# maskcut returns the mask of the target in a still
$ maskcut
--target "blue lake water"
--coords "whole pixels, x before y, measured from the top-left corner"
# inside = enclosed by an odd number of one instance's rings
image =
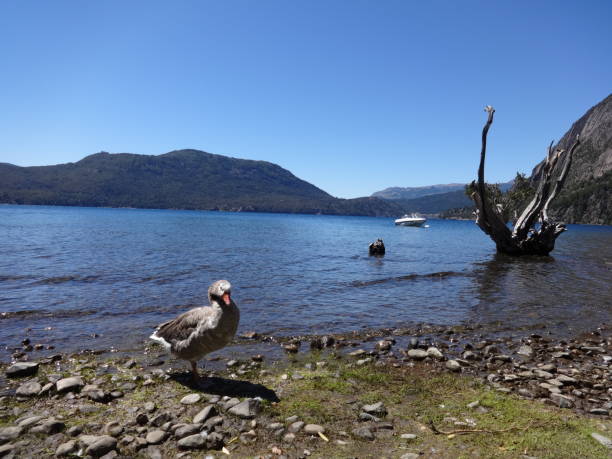
[[[26,334],[35,342],[53,343],[60,350],[109,347],[128,348],[144,341],[155,325],[194,306],[207,303],[206,293],[209,283],[222,277],[233,282],[233,296],[242,313],[240,331],[252,330],[279,335],[340,332],[379,327],[408,325],[421,322],[440,324],[481,323],[508,329],[547,327],[556,333],[571,334],[610,320],[612,309],[612,227],[570,225],[568,231],[559,237],[553,257],[511,259],[496,255],[494,245],[471,221],[429,220],[429,228],[397,227],[387,218],[154,210],[27,206],[0,206],[0,348],[0,359],[7,359],[6,347],[16,347]],[[388,250],[384,258],[368,257],[367,245],[377,238],[383,238]]]

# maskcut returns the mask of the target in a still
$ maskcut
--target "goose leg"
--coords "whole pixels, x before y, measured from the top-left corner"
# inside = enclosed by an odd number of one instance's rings
[[[200,378],[197,367],[197,362],[195,361],[190,361],[192,373],[192,375],[194,382],[199,382],[200,380]]]

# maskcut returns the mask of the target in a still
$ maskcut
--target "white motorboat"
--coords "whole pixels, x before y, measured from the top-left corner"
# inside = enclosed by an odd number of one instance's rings
[[[402,217],[395,220],[395,225],[408,226],[421,226],[428,220],[424,217],[420,217],[415,214],[408,215],[407,214]]]

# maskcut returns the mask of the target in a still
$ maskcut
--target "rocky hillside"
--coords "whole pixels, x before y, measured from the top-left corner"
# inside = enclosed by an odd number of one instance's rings
[[[111,154],[104,152],[91,155],[75,163],[36,167],[20,167],[9,164],[0,164],[0,203],[51,205],[162,208],[332,214],[345,215],[392,216],[401,214],[402,210],[398,205],[376,198],[338,199],[309,183],[298,178],[278,165],[267,162],[232,158],[196,150],[179,150],[157,156],[129,154]]]
[[[575,152],[572,164],[563,190],[552,204],[551,214],[560,220],[570,223],[601,224],[612,225],[612,93],[601,102],[587,111],[562,137],[557,146],[568,151],[577,134],[580,134],[581,144]],[[539,163],[534,169],[531,178],[536,180],[543,163]]]

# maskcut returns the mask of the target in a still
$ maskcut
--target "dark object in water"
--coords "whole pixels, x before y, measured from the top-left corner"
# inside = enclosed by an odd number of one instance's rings
[[[379,238],[374,242],[369,245],[369,254],[372,255],[384,255],[385,253],[385,246],[382,239]]]

